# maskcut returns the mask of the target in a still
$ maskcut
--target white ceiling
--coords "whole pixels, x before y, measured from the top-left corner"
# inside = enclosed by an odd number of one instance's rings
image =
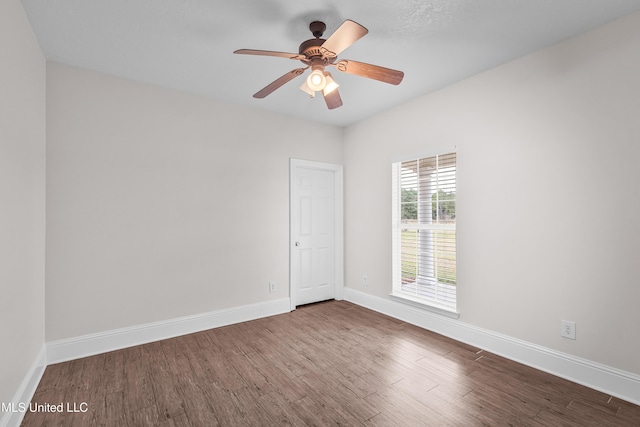
[[[345,126],[404,102],[640,9],[640,0],[326,0],[314,2],[290,0],[21,0],[46,58],[50,60],[228,101],[340,126]],[[310,98],[298,89],[304,78],[299,76],[264,99],[253,99],[252,94],[301,63],[289,59],[231,54],[241,48],[296,52],[301,42],[312,37],[307,25],[315,19],[327,23],[326,38],[346,19],[351,19],[369,28],[369,34],[344,51],[341,57],[405,71],[405,80],[398,86],[333,71],[344,105],[330,112],[321,97]]]

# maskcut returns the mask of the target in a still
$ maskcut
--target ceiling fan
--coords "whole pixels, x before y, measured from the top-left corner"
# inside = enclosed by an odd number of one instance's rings
[[[313,70],[300,88],[314,98],[316,91],[321,91],[329,109],[334,109],[343,105],[340,95],[337,89],[339,85],[334,81],[332,75],[324,69],[328,66],[334,66],[338,71],[369,78],[383,82],[397,85],[403,80],[404,72],[352,60],[337,58],[340,53],[368,33],[367,29],[361,25],[351,20],[346,20],[341,25],[328,39],[321,38],[326,28],[325,23],[318,21],[311,22],[309,28],[315,38],[304,41],[300,45],[298,54],[285,52],[245,49],[234,50],[234,54],[260,55],[280,57],[301,61],[305,67],[295,69],[283,75],[253,95],[254,98],[264,98],[308,69]]]

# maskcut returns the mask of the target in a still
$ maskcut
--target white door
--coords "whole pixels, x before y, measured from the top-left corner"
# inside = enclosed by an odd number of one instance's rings
[[[291,198],[290,202],[291,224],[290,236],[291,244],[291,309],[299,305],[331,299],[341,299],[342,281],[342,166],[291,159]]]

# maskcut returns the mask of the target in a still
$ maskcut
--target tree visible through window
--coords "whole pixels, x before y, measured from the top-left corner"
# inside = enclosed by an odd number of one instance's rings
[[[410,296],[434,305],[455,310],[456,302],[456,153],[448,153],[442,155],[396,163],[393,164],[393,256],[394,294]]]

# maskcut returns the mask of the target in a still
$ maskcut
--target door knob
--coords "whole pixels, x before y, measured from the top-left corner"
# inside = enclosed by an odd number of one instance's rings
[[[295,246],[300,246],[300,242],[296,241],[295,244]]]

